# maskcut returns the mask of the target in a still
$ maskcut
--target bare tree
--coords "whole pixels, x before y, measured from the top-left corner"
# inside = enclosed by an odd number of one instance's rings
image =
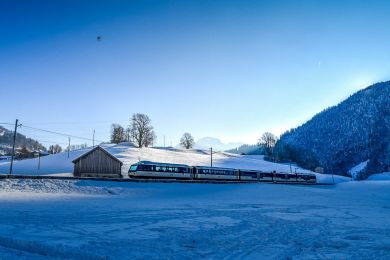
[[[68,149],[71,151],[75,150],[84,149],[88,147],[88,144],[84,143],[85,144],[79,144],[71,145],[65,149],[67,150],[65,151],[68,151]]]
[[[147,115],[138,113],[137,114],[133,114],[131,121],[130,130],[130,134],[133,139],[135,143],[138,147],[147,147],[151,145],[152,145],[156,138],[156,136],[154,132],[152,127],[150,118]]]
[[[190,133],[186,132],[186,134],[185,132],[180,140],[180,145],[187,149],[189,149],[193,147],[194,143],[194,139]]]
[[[261,137],[258,144],[264,147],[266,154],[270,156],[271,155],[273,154],[273,150],[277,141],[278,138],[273,134],[269,132],[265,132]]]
[[[50,145],[48,151],[51,154],[56,154],[62,152],[62,149],[60,145],[56,144],[54,145]]]
[[[111,143],[119,143],[125,141],[126,139],[125,129],[121,126],[118,124],[112,124],[111,129]]]

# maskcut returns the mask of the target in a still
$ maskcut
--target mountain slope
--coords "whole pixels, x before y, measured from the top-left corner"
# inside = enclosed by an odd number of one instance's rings
[[[229,150],[226,150],[226,152],[237,154],[250,155],[264,155],[265,153],[264,147],[260,146],[257,144],[249,145],[251,144],[244,144],[240,146]]]
[[[1,126],[0,127],[0,155],[3,154],[10,154],[12,150],[13,138],[13,131],[11,131]],[[19,133],[17,133],[15,146],[16,148],[20,148],[24,147],[31,151],[40,149],[41,150],[47,150],[44,146],[34,139],[28,138],[24,135]]]
[[[390,164],[390,149],[389,145],[390,129],[390,82],[381,82],[373,85],[363,90],[359,91],[338,105],[327,109],[313,117],[311,120],[299,127],[285,133],[281,137],[277,145],[277,150],[279,151],[282,158],[294,160],[301,165],[307,168],[313,169],[318,166],[322,167],[328,172],[333,172],[341,174],[346,174],[348,170],[362,162],[369,160],[366,168],[363,172],[361,178],[365,178],[371,173],[388,171]]]

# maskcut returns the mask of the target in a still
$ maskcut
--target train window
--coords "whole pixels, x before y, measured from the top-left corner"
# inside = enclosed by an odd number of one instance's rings
[[[129,171],[133,172],[137,171],[137,165],[132,165],[129,170]]]
[[[139,165],[137,170],[142,171],[152,171],[153,167],[150,165]]]
[[[178,168],[178,169],[180,173],[188,173],[189,171],[189,169],[187,168],[182,167]]]

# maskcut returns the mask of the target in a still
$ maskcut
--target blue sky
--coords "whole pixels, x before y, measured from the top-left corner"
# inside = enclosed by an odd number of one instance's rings
[[[157,144],[162,144],[164,134],[168,143],[176,144],[185,131],[191,132],[196,139],[206,136],[215,136],[226,142],[235,141],[254,143],[264,130],[279,134],[302,123],[325,108],[336,104],[358,90],[372,83],[390,79],[390,22],[388,18],[390,2],[386,1],[39,1],[2,1],[0,9],[0,84],[2,107],[0,111],[0,122],[12,122],[17,118],[26,125],[88,137],[95,128],[97,139],[108,139],[111,122],[127,125],[132,114],[139,112],[148,114],[151,118],[158,138]],[[43,140],[66,142],[65,138],[24,130],[27,135]],[[99,35],[103,37],[99,43],[95,38]]]

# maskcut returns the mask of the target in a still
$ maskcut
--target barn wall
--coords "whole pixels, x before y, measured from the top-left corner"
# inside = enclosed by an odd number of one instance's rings
[[[82,176],[99,177],[121,177],[121,163],[115,160],[100,149],[97,149],[92,152],[81,158],[75,162],[74,169],[74,175],[84,177]]]

